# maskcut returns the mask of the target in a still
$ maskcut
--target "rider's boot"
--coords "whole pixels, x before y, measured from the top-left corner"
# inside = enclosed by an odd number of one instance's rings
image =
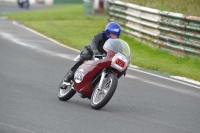
[[[70,70],[67,75],[64,79],[64,80],[60,88],[63,89],[65,89],[69,84],[70,86],[70,81],[72,80],[74,76],[74,72],[71,70]]]
[[[61,86],[60,88],[65,89],[67,85],[70,85],[70,81],[74,78],[74,74],[75,72],[82,63],[83,61],[82,62],[81,60],[77,62],[71,69],[68,73],[64,80],[64,81]]]
[[[69,82],[73,79],[74,75],[74,71],[70,70],[65,79],[64,80],[65,82]]]

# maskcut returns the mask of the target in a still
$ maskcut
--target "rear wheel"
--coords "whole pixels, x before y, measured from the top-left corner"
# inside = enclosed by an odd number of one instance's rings
[[[62,85],[63,83],[65,78],[64,77],[62,81],[63,82],[61,82],[59,87],[58,90],[58,98],[63,101],[66,101],[73,97],[76,92],[73,88],[72,90],[72,85],[70,84],[71,85],[67,85],[63,88],[60,87],[64,85]],[[65,77],[68,75],[66,73],[66,76]]]
[[[68,85],[66,89],[61,89],[59,86],[58,93],[58,98],[63,101],[66,101],[73,97],[76,92],[75,90],[74,90],[69,86]]]
[[[115,91],[117,87],[118,82],[118,78],[115,74],[111,73],[107,75],[103,81],[103,83],[102,88],[99,89],[97,84],[92,94],[91,99],[91,107],[94,109],[98,110],[105,106],[110,100],[115,92]]]

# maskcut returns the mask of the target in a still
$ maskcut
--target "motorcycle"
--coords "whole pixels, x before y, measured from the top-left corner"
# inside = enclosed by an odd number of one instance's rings
[[[86,98],[90,99],[90,104],[93,109],[98,110],[104,107],[110,100],[115,92],[116,89],[118,84],[118,80],[123,74],[125,77],[126,71],[130,63],[131,58],[131,54],[129,46],[124,40],[120,39],[108,39],[105,43],[103,47],[107,54],[103,55],[94,55],[92,59],[88,60],[81,64],[74,74],[74,78],[67,85],[64,81],[64,80],[66,76],[62,80],[58,89],[58,98],[63,101],[66,101],[73,97],[76,92],[79,93],[82,98]],[[73,60],[77,61],[79,59],[79,55]],[[65,84],[65,88],[60,88],[64,86]]]
[[[29,0],[19,0],[17,1],[20,8],[30,9],[29,8],[30,4],[29,6]]]

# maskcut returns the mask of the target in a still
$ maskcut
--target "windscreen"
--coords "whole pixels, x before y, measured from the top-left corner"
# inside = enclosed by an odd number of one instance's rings
[[[106,49],[108,49],[112,51],[122,53],[123,54],[130,59],[131,57],[130,49],[129,46],[124,40],[120,39],[109,39],[105,42],[104,47]]]

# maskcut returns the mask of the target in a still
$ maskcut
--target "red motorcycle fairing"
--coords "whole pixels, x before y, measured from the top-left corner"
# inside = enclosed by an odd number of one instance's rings
[[[78,92],[83,94],[88,98],[90,99],[91,96],[95,86],[92,86],[92,82],[101,71],[105,68],[112,68],[114,73],[118,76],[118,78],[122,76],[124,72],[120,72],[111,67],[111,64],[113,56],[115,56],[115,52],[111,51],[107,49],[106,52],[107,52],[107,56],[102,59],[98,60],[90,60],[86,61],[81,65],[79,67],[75,73],[74,78],[74,89]]]
[[[101,68],[94,66],[89,65],[91,66],[89,66],[85,64],[83,64],[83,65],[79,67],[79,68],[76,72],[74,78],[74,88],[77,92],[82,93],[88,98],[90,98],[93,90],[94,88],[91,83],[91,82],[97,73],[102,70]],[[82,76],[83,77],[78,77],[78,76]]]

